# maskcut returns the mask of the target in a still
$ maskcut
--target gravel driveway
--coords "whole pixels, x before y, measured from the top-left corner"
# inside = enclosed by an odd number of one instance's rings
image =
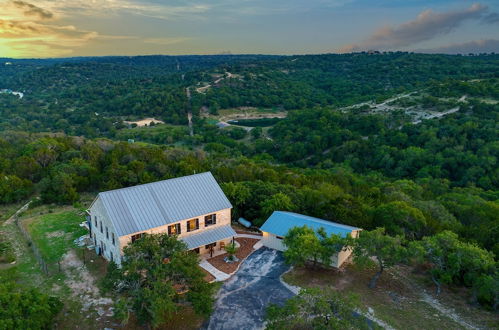
[[[281,304],[294,294],[280,282],[280,276],[290,268],[286,265],[281,252],[263,247],[256,251],[245,260],[238,271],[233,277],[226,281],[218,293],[214,311],[208,323],[204,328],[209,330],[230,329],[237,329],[241,330],[252,329],[262,329],[265,312],[266,307],[271,303]]]

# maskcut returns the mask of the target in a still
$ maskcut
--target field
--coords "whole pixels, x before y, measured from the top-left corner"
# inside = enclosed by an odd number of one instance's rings
[[[16,258],[15,263],[6,267],[0,267],[0,281],[13,280],[27,287],[35,287],[48,294],[59,297],[64,302],[64,307],[56,320],[56,328],[67,329],[92,329],[108,327],[115,327],[118,323],[112,318],[109,309],[112,305],[112,301],[102,296],[97,287],[98,279],[105,274],[106,264],[91,251],[81,249],[74,245],[73,240],[87,232],[79,225],[84,219],[80,210],[68,206],[60,207],[49,205],[45,205],[26,210],[20,217],[20,222],[29,232],[35,244],[46,263],[50,265],[48,274],[42,271],[30,245],[16,224],[12,222],[0,226],[0,230],[4,235]],[[15,206],[8,209],[14,213]],[[56,261],[60,261],[60,267]]]
[[[81,211],[68,210],[57,213],[50,213],[35,217],[23,220],[23,224],[28,230],[35,244],[40,250],[45,261],[49,263],[58,262],[73,244],[73,240],[87,233],[86,229],[79,226],[85,219]]]
[[[329,287],[347,294],[354,294],[360,298],[361,309],[371,312],[370,316],[375,318],[395,329],[463,329],[472,327],[483,328],[497,328],[499,324],[499,318],[491,312],[469,305],[466,293],[455,289],[445,288],[439,297],[433,295],[434,287],[420,274],[407,267],[398,267],[387,272],[382,275],[375,289],[369,289],[367,285],[375,270],[362,269],[350,264],[345,268],[338,270],[296,268],[283,276],[284,280],[290,284],[302,287]]]
[[[200,116],[210,119],[215,120],[222,122],[227,122],[233,120],[239,120],[273,118],[284,118],[287,116],[287,112],[282,110],[274,109],[268,109],[249,107],[242,107],[238,108],[226,109],[218,110],[218,115],[209,114],[205,113]]]
[[[92,250],[77,247],[73,241],[87,232],[85,228],[78,226],[85,219],[81,210],[68,206],[43,205],[28,210],[21,214],[19,222],[26,228],[33,240],[33,244],[38,248],[44,261],[49,265],[47,275],[41,268],[33,253],[31,246],[22,234],[15,222],[11,222],[5,225],[0,225],[0,233],[8,247],[5,256],[11,255],[16,259],[14,264],[2,263],[2,247],[0,243],[0,281],[15,281],[27,287],[36,287],[48,294],[59,297],[64,304],[64,308],[55,320],[55,328],[62,329],[98,329],[109,328],[138,329],[143,328],[132,318],[126,326],[121,326],[119,321],[114,318],[112,313],[113,299],[109,296],[102,294],[99,288],[99,282],[106,275],[107,263]],[[183,308],[176,313],[166,329],[198,329],[204,320],[189,308]],[[3,209],[10,210],[4,214],[13,214],[19,205],[12,205]],[[85,194],[81,197],[87,204],[94,196]]]

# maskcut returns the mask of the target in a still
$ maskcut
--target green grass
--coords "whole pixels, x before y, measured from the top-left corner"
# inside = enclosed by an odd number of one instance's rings
[[[27,228],[33,240],[46,262],[50,263],[57,262],[69,249],[74,246],[72,241],[87,233],[86,229],[79,226],[80,223],[85,220],[84,216],[77,214],[77,211],[67,211],[59,213],[46,214],[36,218],[26,220]]]

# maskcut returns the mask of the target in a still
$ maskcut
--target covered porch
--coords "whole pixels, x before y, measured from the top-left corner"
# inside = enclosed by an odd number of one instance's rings
[[[187,245],[189,250],[193,251],[200,255],[202,259],[211,258],[226,253],[223,246],[226,246],[232,242],[237,234],[229,224],[211,229],[206,229],[199,233],[189,235],[181,238]]]

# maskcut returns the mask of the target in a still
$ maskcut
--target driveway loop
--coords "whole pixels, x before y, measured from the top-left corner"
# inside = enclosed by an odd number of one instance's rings
[[[237,329],[241,330],[252,329],[263,329],[265,312],[268,305],[272,303],[281,305],[288,299],[295,295],[281,283],[280,276],[288,270],[289,266],[284,263],[284,259],[281,252],[263,247],[253,253],[245,260],[236,274],[226,281],[218,293],[213,314],[207,324],[205,324],[204,329],[211,330],[218,330],[223,329],[230,330]]]

